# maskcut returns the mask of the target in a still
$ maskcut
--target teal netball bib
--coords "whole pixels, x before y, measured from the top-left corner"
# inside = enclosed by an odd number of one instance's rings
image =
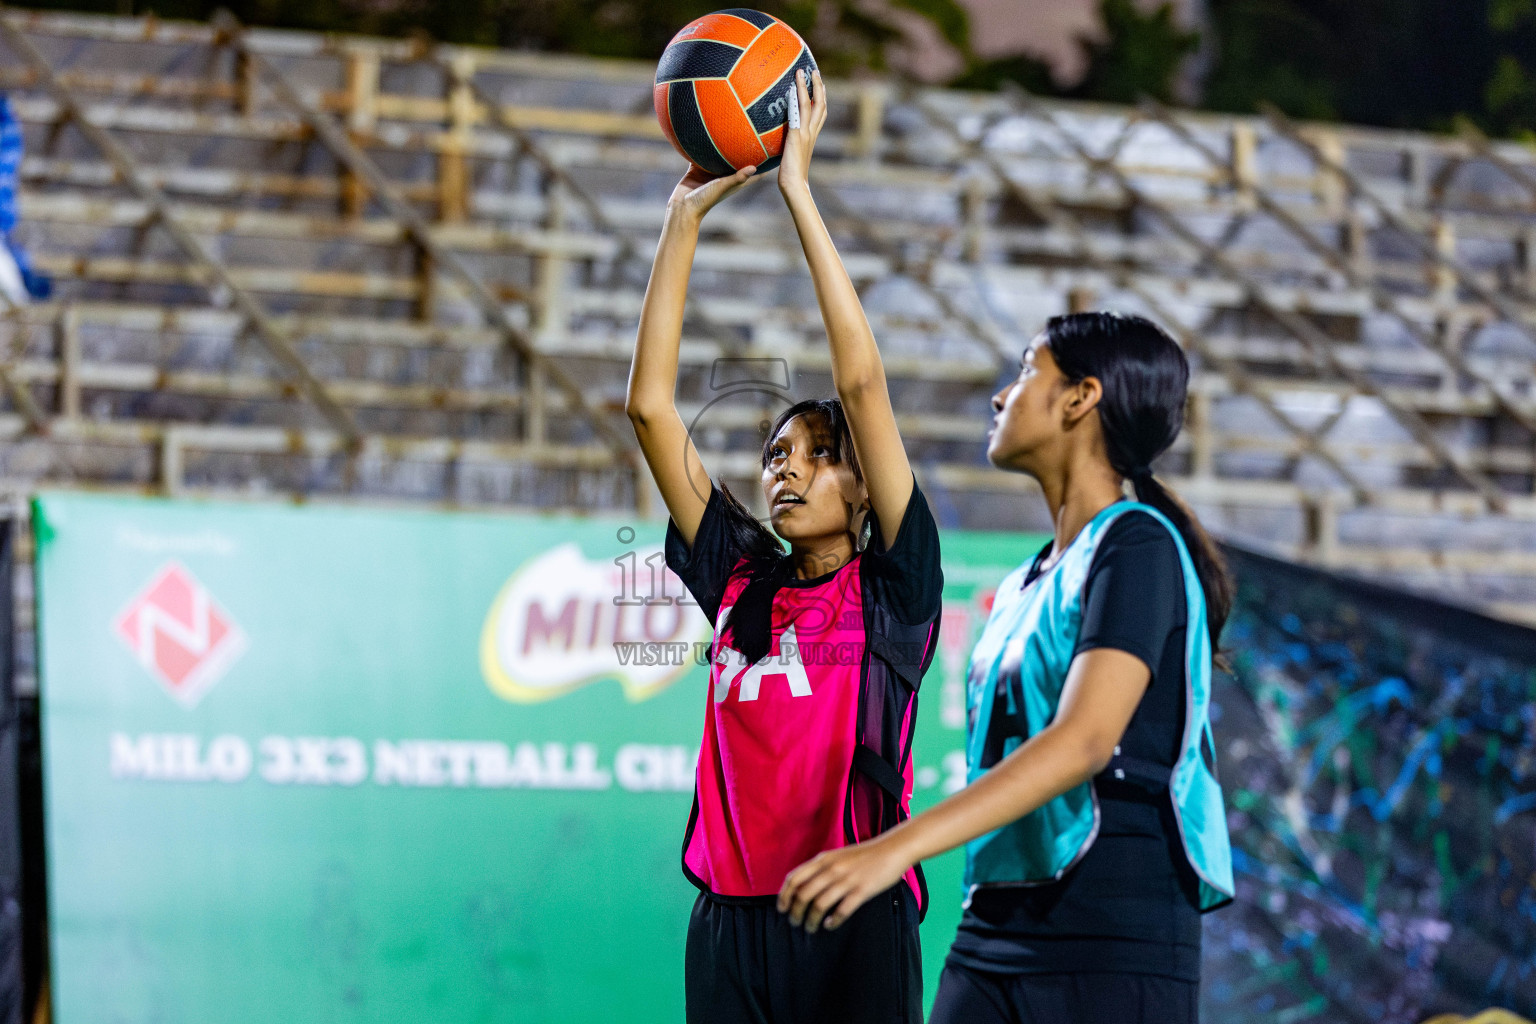
[[[1186,857],[1200,880],[1200,908],[1207,911],[1230,901],[1234,892],[1231,851],[1209,722],[1213,662],[1203,589],[1184,541],[1170,521],[1150,505],[1122,501],[1106,507],[1082,530],[1052,567],[1023,587],[1029,566],[1020,566],[999,585],[988,621],[972,655],[968,672],[967,781],[973,781],[1054,719],[1076,645],[1082,614],[1082,593],[1097,547],[1113,522],[1132,509],[1148,513],[1171,532],[1179,553],[1188,612],[1186,634],[1186,718],[1179,758],[1166,781]],[[1101,812],[1091,780],[1056,797],[1027,816],[967,843],[965,882],[968,894],[978,886],[1046,884],[1059,879],[1085,856],[1097,836]]]

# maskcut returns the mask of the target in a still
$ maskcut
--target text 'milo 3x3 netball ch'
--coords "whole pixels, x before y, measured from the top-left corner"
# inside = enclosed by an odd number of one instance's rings
[[[806,43],[792,28],[773,16],[752,9],[738,8],[710,13],[688,24],[671,39],[658,64],[654,89],[655,110],[664,132],[683,156],[713,176],[727,175],[750,164],[762,172],[777,166],[782,149],[784,128],[794,96],[795,72],[800,69],[813,70],[817,67]]]

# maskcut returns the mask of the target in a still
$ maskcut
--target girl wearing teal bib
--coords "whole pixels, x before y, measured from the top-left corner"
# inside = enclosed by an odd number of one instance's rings
[[[968,670],[967,788],[865,844],[824,853],[790,873],[780,894],[779,908],[809,931],[835,927],[919,860],[965,845],[965,914],[942,976],[930,1024],[1181,1024],[1198,1020],[1200,914],[1229,902],[1234,890],[1229,842],[1209,720],[1213,654],[1231,603],[1231,586],[1221,556],[1191,512],[1155,478],[1150,464],[1171,446],[1182,425],[1190,369],[1180,348],[1159,327],[1140,317],[1092,313],[1053,318],[1025,352],[1018,377],[996,395],[987,457],[997,468],[1031,475],[1042,489],[1054,526],[1053,542],[1002,581]]]

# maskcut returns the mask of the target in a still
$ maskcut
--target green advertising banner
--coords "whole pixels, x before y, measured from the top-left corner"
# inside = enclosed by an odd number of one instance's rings
[[[682,947],[694,891],[678,867],[707,695],[707,622],[662,563],[657,522],[180,502],[49,493],[35,507],[54,1014],[58,1024],[247,1024],[251,1022],[676,1022],[682,1019]],[[947,533],[943,539],[946,586],[941,648],[925,681],[915,745],[916,806],[926,806],[963,783],[963,667],[997,581],[1042,542],[1025,535]],[[954,854],[927,864],[934,904],[923,929],[928,999],[959,916],[959,865]]]

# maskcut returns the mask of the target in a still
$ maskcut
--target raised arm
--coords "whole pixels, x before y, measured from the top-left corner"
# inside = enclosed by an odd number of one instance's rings
[[[826,94],[818,71],[812,74],[810,90],[802,72],[798,72],[796,85],[800,126],[787,128],[778,182],[794,220],[808,262],[830,344],[834,385],[845,410],[868,493],[888,547],[893,545],[914,487],[910,466],[897,426],[878,349],[858,296],[816,206],[808,185],[808,170],[815,141],[827,117]]]
[[[673,190],[642,308],[625,406],[648,466],[672,518],[691,548],[713,486],[675,405],[680,341],[687,288],[702,218],[712,206],[742,186],[756,169],[749,166],[728,177],[712,179],[694,166]]]

